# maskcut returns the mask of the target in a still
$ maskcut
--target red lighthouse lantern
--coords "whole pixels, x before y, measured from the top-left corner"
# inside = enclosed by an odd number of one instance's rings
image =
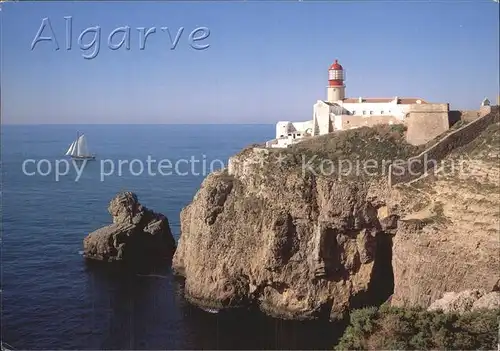
[[[330,66],[329,71],[329,86],[332,87],[343,87],[344,85],[344,73],[343,68],[338,62],[338,60],[334,60],[336,61]]]

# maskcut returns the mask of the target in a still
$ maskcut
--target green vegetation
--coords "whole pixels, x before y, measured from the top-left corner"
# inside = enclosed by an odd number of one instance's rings
[[[452,313],[445,313],[438,311],[429,312],[419,308],[407,309],[382,306],[379,310],[375,307],[359,309],[352,312],[350,318],[350,323],[335,349],[340,350],[364,350],[373,349],[378,350],[387,349],[410,350],[450,349],[455,350],[492,350],[497,348],[500,310],[486,310],[466,313],[461,315]]]
[[[350,130],[342,131],[305,140],[300,143],[294,145],[289,148],[289,152],[302,154],[311,152],[328,160],[347,159],[353,160],[362,159],[388,160],[396,158],[407,158],[419,152],[419,148],[411,145],[406,142],[405,137],[406,126],[402,125],[384,125],[383,124],[370,127],[362,127]]]
[[[350,130],[341,131],[304,140],[285,149],[269,149],[269,157],[275,157],[282,154],[285,159],[281,163],[281,168],[291,169],[299,168],[305,164],[310,165],[317,173],[329,176],[341,173],[344,178],[358,177],[385,176],[390,163],[395,160],[405,160],[419,153],[422,149],[406,142],[405,133],[407,128],[403,125],[386,125],[382,124],[371,127],[362,127]]]
[[[472,141],[466,145],[460,148],[455,149],[451,154],[452,157],[458,157],[464,154],[468,154],[470,158],[471,157],[483,159],[488,159],[488,157],[483,157],[488,155],[488,151],[492,150],[497,151],[500,147],[500,134],[499,123],[495,123],[488,126],[485,130],[481,132],[479,136]]]

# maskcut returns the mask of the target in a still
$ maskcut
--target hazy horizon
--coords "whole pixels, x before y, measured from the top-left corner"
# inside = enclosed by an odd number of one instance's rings
[[[91,124],[182,124],[187,125],[220,124],[273,124],[280,120],[302,121],[312,119],[312,106],[318,100],[325,99],[329,65],[337,58],[346,71],[346,96],[351,97],[418,97],[430,102],[449,103],[451,109],[476,109],[486,96],[496,105],[499,94],[499,67],[498,4],[492,0],[469,2],[448,1],[354,2],[305,2],[271,1],[181,2],[5,2],[0,4],[2,57],[1,66],[1,125]],[[130,26],[130,47],[123,46],[114,50],[109,47],[108,38],[114,29]],[[79,38],[86,29],[95,26],[100,30],[99,51],[91,58],[95,45],[83,52],[79,45],[90,44],[94,35],[92,31]],[[123,31],[114,35],[111,45],[118,45],[123,36]],[[55,34],[56,41],[34,39]],[[152,26],[155,31],[145,35]]]

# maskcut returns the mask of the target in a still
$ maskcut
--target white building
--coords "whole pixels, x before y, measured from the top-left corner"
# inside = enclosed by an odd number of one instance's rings
[[[319,100],[313,105],[313,116],[312,120],[301,122],[279,121],[276,126],[276,138],[266,143],[267,147],[283,148],[309,137],[327,134],[339,130],[343,130],[384,123],[389,124],[404,122],[411,106],[415,104],[428,104],[419,98],[401,98],[397,97],[391,98],[345,98],[344,70],[336,59],[329,69],[329,83],[327,89],[327,101]]]

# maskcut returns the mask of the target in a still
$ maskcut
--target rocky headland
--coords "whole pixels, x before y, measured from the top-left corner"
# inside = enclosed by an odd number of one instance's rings
[[[497,288],[499,275],[498,238],[498,153],[498,121],[477,135],[473,142],[445,157],[448,161],[459,155],[468,155],[464,162],[474,166],[475,176],[458,173],[441,175],[437,172],[413,182],[392,187],[388,185],[384,160],[406,159],[421,152],[424,148],[406,144],[402,126],[381,126],[351,130],[304,141],[285,150],[278,150],[250,147],[231,158],[227,169],[212,173],[203,182],[192,203],[181,211],[181,236],[173,260],[173,271],[185,277],[185,295],[190,301],[204,308],[219,309],[247,306],[256,306],[267,314],[283,318],[300,319],[341,319],[352,309],[370,305],[379,305],[389,299],[395,307],[428,306],[447,292],[480,289],[485,295]],[[349,160],[356,166],[356,160],[374,160],[378,167],[359,171],[347,170],[338,162]]]
[[[185,277],[186,297],[196,304],[210,308],[225,308],[255,305],[268,314],[282,318],[305,319],[316,318],[335,319],[342,318],[348,310],[364,304],[381,302],[388,298],[392,289],[390,262],[391,239],[388,233],[395,229],[395,218],[384,212],[390,191],[383,177],[367,177],[349,174],[339,177],[333,174],[323,175],[315,155],[321,154],[321,158],[339,159],[348,153],[356,159],[380,151],[379,156],[405,157],[415,149],[409,145],[397,146],[404,141],[403,133],[395,127],[386,126],[379,128],[364,128],[344,134],[345,138],[340,139],[327,136],[304,142],[288,150],[265,150],[258,148],[248,148],[230,159],[228,169],[211,174],[205,179],[193,202],[181,212],[181,235],[173,263],[174,270]],[[303,158],[314,169],[303,172]]]
[[[129,192],[122,192],[117,195],[109,202],[108,210],[114,222],[89,234],[83,239],[84,257],[90,259],[108,262],[142,262],[153,259],[171,259],[176,247],[175,240],[172,235],[167,217],[142,206],[139,202],[136,194]]]

